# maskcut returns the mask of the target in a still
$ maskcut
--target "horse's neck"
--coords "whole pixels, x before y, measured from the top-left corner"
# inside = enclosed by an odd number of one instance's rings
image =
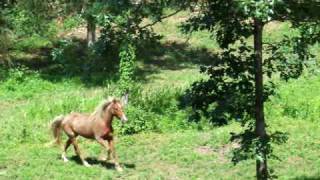
[[[113,115],[111,113],[107,112],[102,120],[105,122],[106,126],[112,127]]]

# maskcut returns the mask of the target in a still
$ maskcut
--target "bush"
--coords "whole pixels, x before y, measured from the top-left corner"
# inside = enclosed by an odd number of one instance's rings
[[[89,60],[85,57],[87,57],[87,53],[84,49],[83,44],[81,44],[81,42],[68,39],[63,39],[58,42],[57,41],[56,47],[52,49],[51,54],[52,60],[56,62],[58,64],[62,65],[63,69],[62,69],[65,74],[70,75],[79,74],[83,72],[84,68],[84,67]]]
[[[123,127],[119,122],[117,125],[120,134],[132,134],[141,132],[146,131],[153,131],[162,132],[174,130],[175,131],[184,129],[193,128],[195,124],[188,122],[187,117],[186,111],[179,109],[178,104],[178,97],[182,94],[183,90],[181,89],[174,89],[167,87],[160,89],[156,89],[148,91],[144,90],[141,85],[136,85],[132,90],[129,95],[129,103],[125,110],[127,114],[129,120]],[[114,89],[111,89],[106,92],[115,94],[120,94],[121,90],[117,93]]]
[[[25,37],[29,37],[33,35],[49,36],[47,35],[50,34],[50,26],[52,25],[48,19],[44,18],[40,15],[38,14],[34,14],[32,11],[24,9],[23,7],[16,7],[8,11],[6,15],[8,19],[7,23],[8,22],[10,29],[13,29],[15,34],[18,38]]]

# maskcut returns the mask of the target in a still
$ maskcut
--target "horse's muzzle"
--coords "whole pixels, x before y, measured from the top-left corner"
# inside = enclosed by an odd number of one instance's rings
[[[128,120],[126,116],[124,114],[121,118],[122,123],[126,123]]]

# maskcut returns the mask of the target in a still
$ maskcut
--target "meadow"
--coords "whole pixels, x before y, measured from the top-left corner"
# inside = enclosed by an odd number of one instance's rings
[[[160,48],[142,53],[138,57],[137,90],[131,93],[126,111],[129,120],[128,124],[121,125],[119,121],[115,121],[116,141],[116,147],[120,162],[125,170],[121,173],[116,171],[112,163],[99,161],[97,158],[101,150],[100,145],[93,141],[79,138],[81,148],[92,167],[88,168],[81,165],[79,158],[75,156],[73,149],[69,149],[68,156],[72,161],[65,163],[60,159],[60,149],[56,147],[47,147],[46,144],[53,139],[50,130],[50,124],[55,116],[73,111],[90,113],[101,100],[109,96],[119,96],[116,80],[105,75],[97,75],[97,83],[89,83],[78,76],[60,76],[42,68],[20,68],[2,72],[3,77],[0,86],[0,179],[161,179],[255,179],[255,163],[251,160],[244,161],[235,166],[231,161],[233,149],[238,145],[229,141],[231,132],[241,132],[240,124],[235,120],[230,120],[229,124],[220,127],[214,126],[203,119],[199,123],[189,121],[188,116],[191,110],[180,108],[179,103],[179,98],[189,86],[193,82],[207,76],[199,73],[199,66],[209,62],[219,49],[214,40],[210,38],[210,33],[203,31],[188,35],[182,34],[178,29],[177,24],[185,18],[186,13],[182,12],[156,25],[155,30],[163,36]],[[280,179],[320,179],[320,160],[319,156],[320,142],[319,126],[320,108],[320,75],[306,72],[298,79],[287,81],[277,81],[277,88],[275,93],[266,104],[265,108],[268,131],[283,131],[289,134],[287,143],[280,145],[274,144],[274,153],[279,159],[269,159],[269,165]],[[276,41],[284,35],[292,33],[288,24],[271,24],[266,31],[267,35],[265,41]],[[22,56],[24,61],[31,61],[28,55],[18,51],[13,56]],[[39,46],[51,46],[46,43],[39,43]],[[314,47],[316,52],[319,47]],[[37,60],[41,61],[42,55]]]

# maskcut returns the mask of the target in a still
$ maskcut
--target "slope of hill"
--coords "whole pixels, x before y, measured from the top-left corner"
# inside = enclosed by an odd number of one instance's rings
[[[160,49],[160,53],[155,56],[146,56],[138,65],[142,85],[146,95],[139,97],[134,97],[135,100],[141,98],[141,102],[156,102],[166,107],[163,113],[156,108],[157,104],[151,105],[155,110],[144,116],[140,112],[147,113],[145,109],[128,109],[133,122],[139,122],[143,119],[156,124],[157,128],[130,135],[118,135],[116,146],[120,161],[124,168],[124,173],[117,173],[110,162],[102,162],[96,159],[102,148],[95,142],[80,138],[80,147],[85,153],[93,167],[87,168],[81,165],[78,157],[74,156],[73,150],[69,150],[68,157],[72,160],[68,163],[64,163],[60,158],[60,149],[56,147],[46,147],[45,144],[53,138],[49,132],[49,125],[54,116],[72,111],[91,112],[102,98],[112,92],[115,85],[107,82],[102,85],[91,86],[83,83],[79,77],[72,77],[59,80],[52,80],[34,72],[14,71],[10,73],[10,77],[0,85],[0,179],[149,179],[213,179],[254,179],[255,171],[255,165],[253,161],[243,161],[235,167],[231,161],[232,149],[238,145],[229,142],[230,132],[239,132],[242,128],[235,122],[222,127],[212,127],[204,122],[196,124],[187,121],[187,111],[179,109],[175,97],[180,94],[191,82],[205,77],[198,72],[199,65],[210,61],[215,54],[219,50],[208,32],[198,32],[188,36],[180,33],[177,26],[185,17],[187,13],[180,13],[156,25],[155,30],[164,36]],[[316,76],[310,77],[306,76],[286,83],[282,82],[275,95],[266,105],[266,117],[270,131],[283,131],[288,133],[289,137],[288,142],[282,145],[274,145],[275,154],[282,160],[270,160],[269,165],[273,169],[280,179],[320,179],[320,161],[319,156],[320,140],[319,127],[320,103],[320,96],[318,92],[320,88],[320,78]],[[269,39],[276,39],[290,29],[286,23],[268,27]],[[121,127],[117,124],[116,131],[121,132]]]

